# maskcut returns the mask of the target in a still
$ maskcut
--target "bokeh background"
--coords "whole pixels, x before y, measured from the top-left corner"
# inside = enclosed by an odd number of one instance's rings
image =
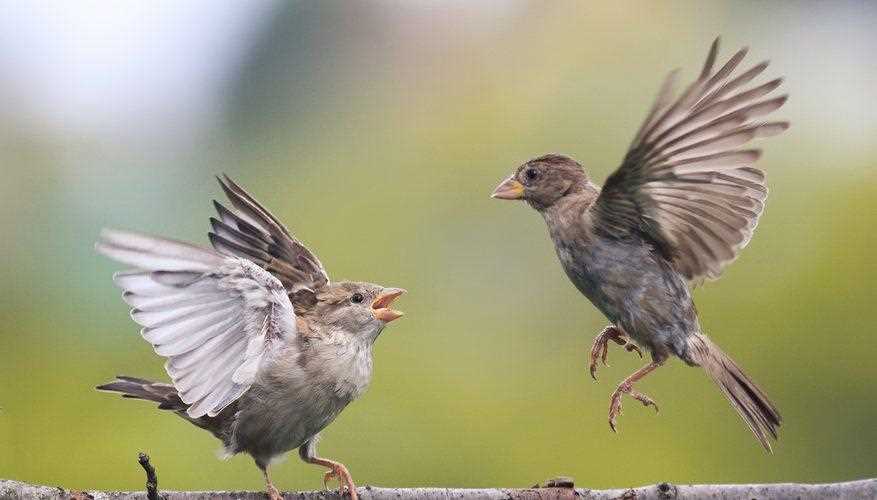
[[[140,337],[109,278],[116,266],[91,249],[102,226],[136,229],[205,243],[212,198],[222,195],[212,176],[226,171],[270,207],[321,257],[332,277],[361,279],[405,287],[411,292],[399,303],[408,316],[389,327],[375,347],[376,371],[370,391],[324,432],[321,453],[346,462],[358,482],[378,485],[525,486],[564,473],[586,487],[622,487],[662,481],[687,482],[839,481],[877,474],[877,346],[874,315],[877,128],[876,4],[872,2],[397,2],[3,2],[0,6],[0,387],[0,477],[78,488],[141,489],[144,480],[135,458],[140,449],[151,454],[165,489],[260,489],[261,477],[245,455],[224,463],[213,457],[218,444],[210,435],[150,406],[92,390],[118,372],[164,380],[161,360]],[[789,132],[764,144],[771,194],[756,237],[722,279],[696,290],[704,328],[766,388],[783,412],[785,425],[774,455],[766,455],[703,373],[674,362],[641,385],[662,405],[659,416],[628,400],[617,436],[605,423],[609,395],[616,383],[642,363],[616,348],[596,385],[586,374],[586,350],[606,320],[567,283],[539,217],[525,206],[489,199],[493,186],[523,160],[547,152],[564,152],[579,158],[599,181],[616,167],[667,70],[681,66],[689,77],[696,74],[712,39],[721,33],[725,58],[742,45],[751,46],[750,64],[770,58],[769,76],[784,75],[791,101],[777,114],[794,122]],[[319,488],[322,472],[293,458],[273,471],[282,488]]]

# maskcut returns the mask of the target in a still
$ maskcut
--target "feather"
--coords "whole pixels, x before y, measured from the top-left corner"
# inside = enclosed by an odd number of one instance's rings
[[[272,274],[292,293],[302,290],[314,290],[328,283],[328,277],[322,265],[313,253],[292,236],[286,227],[281,223],[263,206],[227,176],[217,179],[235,210],[230,210],[214,200],[214,204],[220,219],[211,218],[212,230],[209,235],[211,243],[216,250],[223,254],[247,258]]]
[[[787,96],[766,97],[783,83],[781,78],[745,88],[767,68],[767,63],[760,63],[736,76],[735,72],[747,54],[747,49],[741,49],[715,72],[719,42],[717,38],[712,45],[698,77],[673,101],[670,90],[675,79],[675,72],[665,80],[652,107],[634,139],[620,168],[608,178],[591,210],[596,224],[605,234],[620,237],[632,232],[644,233],[655,241],[678,271],[695,284],[704,278],[716,278],[750,240],[764,206],[767,190],[762,172],[753,166],[762,154],[758,149],[744,149],[751,141],[776,135],[790,127],[786,121],[754,122],[759,118],[775,111],[787,101]]]
[[[248,389],[257,375],[265,355],[282,342],[293,348],[286,340],[297,337],[295,315],[286,290],[280,281],[258,265],[242,258],[222,254],[183,243],[135,233],[104,230],[98,249],[112,258],[139,269],[115,274],[114,281],[123,291],[123,299],[132,306],[131,316],[142,328],[141,335],[153,345],[156,353],[167,358],[165,367],[182,401],[188,405],[186,412],[193,419],[208,415],[216,415]],[[247,237],[236,237],[237,241],[248,243]]]

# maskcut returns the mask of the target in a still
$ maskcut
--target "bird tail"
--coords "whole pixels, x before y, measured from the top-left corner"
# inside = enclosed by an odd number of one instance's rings
[[[100,385],[96,387],[97,390],[121,393],[123,397],[151,401],[159,403],[158,408],[163,410],[184,411],[187,409],[188,405],[183,402],[179,396],[177,390],[171,384],[153,382],[148,380],[121,375],[118,375],[116,379],[106,384]]]
[[[768,452],[772,452],[769,437],[777,440],[782,418],[775,406],[753,380],[747,376],[736,363],[705,335],[697,333],[688,338],[689,358],[696,364],[702,367],[717,385],[761,444]]]
[[[176,388],[170,384],[156,382],[128,376],[120,375],[113,381],[96,387],[97,390],[121,393],[122,397],[157,402],[159,409],[172,411],[184,419],[197,426],[210,432],[224,443],[226,450],[231,449],[227,428],[230,421],[229,416],[234,414],[234,410],[212,417],[204,416],[193,419],[186,411],[190,405],[183,402]],[[236,451],[226,451],[225,454],[234,454]]]

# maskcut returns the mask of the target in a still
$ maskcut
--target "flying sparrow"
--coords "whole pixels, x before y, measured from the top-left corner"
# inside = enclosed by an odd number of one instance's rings
[[[227,456],[244,452],[251,455],[264,476],[270,498],[282,498],[270,480],[268,469],[270,462],[296,447],[303,461],[328,468],[323,480],[337,479],[355,500],[358,494],[350,474],[344,464],[317,456],[318,434],[352,401],[364,393],[372,375],[372,345],[387,324],[403,315],[389,306],[405,290],[361,282],[330,282],[321,262],[264,207],[227,177],[218,180],[233,206],[231,210],[214,201],[220,219],[212,218],[211,249],[131,232],[104,230],[95,248],[101,253],[135,269],[115,274],[114,283],[124,290],[123,299],[132,307],[131,316],[142,327],[141,334],[166,361],[165,368],[173,384],[165,384],[122,375],[97,389],[122,393],[126,397],[158,402],[158,409],[169,410],[220,438]]]
[[[641,354],[637,345],[651,352],[652,361],[622,381],[610,398],[609,425],[614,432],[624,393],[657,410],[656,402],[632,386],[675,354],[689,365],[703,367],[744,420],[759,442],[770,452],[769,436],[776,439],[782,417],[763,391],[702,332],[689,288],[705,279],[715,279],[749,241],[755,229],[767,195],[763,172],[752,166],[761,155],[758,149],[740,149],[751,140],[775,135],[787,129],[789,123],[755,121],[783,106],[788,96],[764,98],[782,83],[780,78],[749,88],[745,87],[768,66],[765,61],[735,76],[735,70],[747,52],[745,48],[734,54],[726,64],[714,72],[719,39],[715,39],[700,75],[676,99],[672,98],[677,71],[669,74],[620,167],[608,178],[602,189],[590,181],[580,164],[567,156],[550,154],[527,161],[495,189],[493,198],[525,200],[544,217],[562,267],[572,282],[611,322],[595,340],[590,355],[590,371],[595,380],[598,358],[605,363],[609,340]]]

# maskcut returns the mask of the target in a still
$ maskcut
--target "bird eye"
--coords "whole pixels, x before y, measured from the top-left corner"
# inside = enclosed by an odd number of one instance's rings
[[[364,298],[362,294],[357,292],[352,295],[351,300],[354,303],[362,303],[364,299]]]
[[[537,179],[539,174],[537,170],[533,168],[529,168],[525,171],[525,175],[526,179],[531,181]]]

